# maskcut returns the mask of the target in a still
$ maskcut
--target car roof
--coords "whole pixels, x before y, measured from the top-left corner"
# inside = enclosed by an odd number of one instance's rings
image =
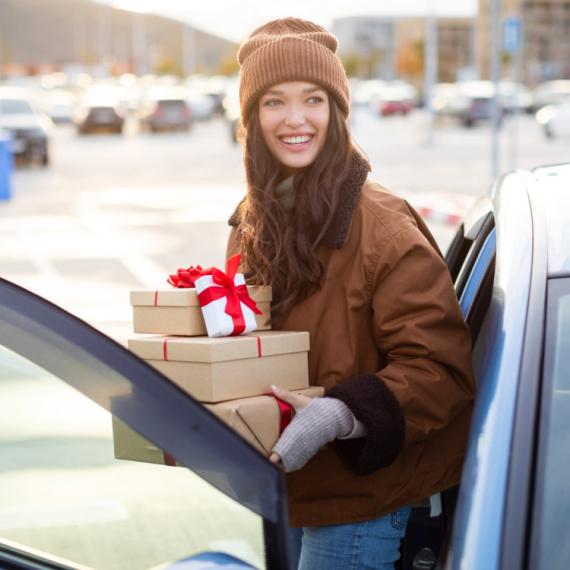
[[[548,276],[553,277],[565,275],[570,275],[570,163],[535,168],[532,172],[533,177],[536,181],[544,206],[544,213],[546,220],[548,251]]]
[[[0,99],[23,99],[30,100],[30,94],[29,90],[20,87],[10,86],[0,86]]]

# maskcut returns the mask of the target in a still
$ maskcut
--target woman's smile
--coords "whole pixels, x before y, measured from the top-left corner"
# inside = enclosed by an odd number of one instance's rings
[[[286,135],[278,136],[278,138],[283,145],[291,152],[301,152],[307,149],[309,146],[315,139],[314,135],[310,134],[302,134],[298,135]]]

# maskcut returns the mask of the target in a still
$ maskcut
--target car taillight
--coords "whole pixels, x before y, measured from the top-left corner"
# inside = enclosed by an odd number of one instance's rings
[[[154,113],[154,116],[157,117],[162,117],[164,114],[164,109],[160,107],[157,107]]]

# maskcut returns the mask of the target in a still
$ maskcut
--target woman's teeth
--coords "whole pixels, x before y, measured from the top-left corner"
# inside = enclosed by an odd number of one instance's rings
[[[295,137],[280,137],[280,141],[281,139],[284,143],[291,144],[302,144],[310,141],[312,137],[310,136],[299,136]]]

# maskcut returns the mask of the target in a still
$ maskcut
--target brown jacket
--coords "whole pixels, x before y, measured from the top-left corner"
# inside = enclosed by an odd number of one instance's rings
[[[301,470],[287,474],[291,527],[353,523],[373,519],[459,483],[475,388],[471,364],[471,337],[463,319],[447,268],[433,239],[421,218],[407,203],[374,182],[366,180],[368,169],[358,163],[346,185],[343,209],[337,213],[333,230],[327,234],[317,250],[325,271],[321,289],[293,309],[280,326],[284,330],[309,331],[311,342],[309,365],[311,385],[325,386],[327,396],[340,398],[367,427],[368,437],[335,442],[316,454]],[[228,248],[228,257],[240,251],[235,213]]]

